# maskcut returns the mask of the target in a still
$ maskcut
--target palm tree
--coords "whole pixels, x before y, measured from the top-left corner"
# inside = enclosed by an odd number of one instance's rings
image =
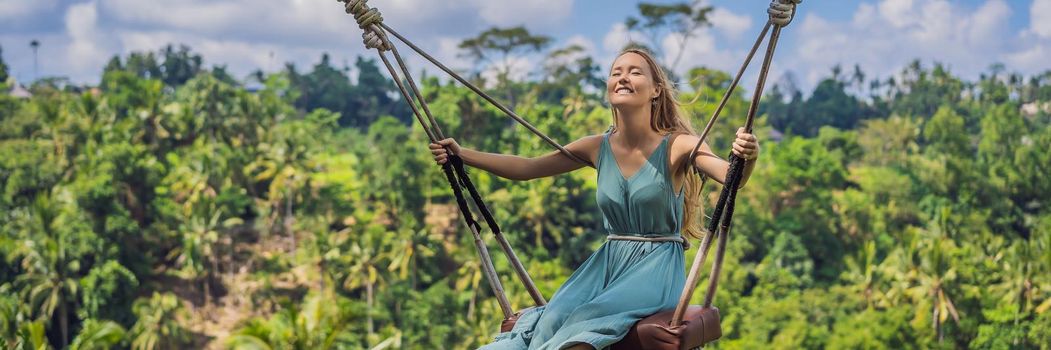
[[[1048,269],[1051,264],[1051,234],[1044,237],[1038,237],[1040,230],[1035,230],[1034,235],[1027,239],[1016,241],[1002,253],[1001,270],[1004,276],[1002,282],[990,286],[989,291],[1002,296],[1001,301],[1012,304],[1018,305],[1013,319],[1016,326],[1033,311],[1039,313],[1051,306],[1051,298],[1044,301],[1042,305],[1035,305],[1041,292],[1051,290],[1051,284],[1045,279],[1035,277],[1049,275]],[[1018,339],[1014,339],[1017,345]]]
[[[947,234],[947,220],[951,213],[947,210],[939,210],[938,222],[933,230],[926,231],[926,237],[921,237],[918,243],[918,248],[913,267],[910,272],[913,284],[908,293],[916,300],[928,298],[931,303],[932,321],[939,342],[942,342],[944,337],[942,325],[951,316],[954,322],[959,323],[960,316],[953,302],[948,286],[952,285],[957,276],[956,269],[953,265],[952,256],[958,249],[955,243]]]
[[[17,350],[48,350],[52,349],[45,332],[45,324],[46,320],[35,320],[37,321],[26,322],[19,326],[17,336],[14,340],[7,343],[10,349]]]
[[[69,252],[69,246],[79,233],[71,230],[69,225],[65,225],[60,218],[62,209],[45,193],[37,197],[30,210],[28,218],[23,217],[27,222],[23,222],[26,236],[17,247],[13,255],[21,258],[20,265],[25,272],[15,278],[15,283],[23,300],[38,318],[50,319],[56,316],[63,346],[69,343],[69,317],[68,305],[76,300],[79,293],[79,283],[76,274],[80,267],[80,259]]]
[[[21,329],[25,326],[23,320],[27,318],[24,308],[19,302],[11,290],[11,285],[6,283],[0,286],[0,340],[3,348],[8,349],[15,349],[17,344],[24,342],[21,336]]]
[[[80,332],[70,345],[69,350],[112,349],[120,344],[126,332],[124,328],[112,321],[100,321],[92,319],[88,319],[83,324]]]
[[[254,319],[237,331],[227,341],[226,345],[233,349],[326,349],[352,347],[350,334],[344,330],[349,323],[343,312],[347,307],[340,305],[344,300],[330,289],[316,293],[310,293],[300,304],[290,308],[283,309],[268,320]]]
[[[220,222],[222,215],[222,210],[214,210],[214,204],[208,203],[206,211],[214,211],[208,219],[195,215],[188,218],[181,228],[182,234],[182,246],[171,252],[171,256],[178,256],[177,261],[182,267],[181,273],[184,277],[201,280],[205,304],[210,306],[211,291],[210,286],[219,270],[219,253],[226,250],[220,239],[220,228],[229,227],[242,223],[239,218],[233,218]]]
[[[30,46],[33,50],[34,62],[34,80],[39,79],[38,66],[38,49],[40,45],[39,41],[35,39],[30,41]]]
[[[355,290],[361,287],[365,287],[366,297],[366,302],[367,333],[370,339],[375,331],[375,327],[373,318],[374,298],[376,286],[384,280],[376,267],[381,264],[384,257],[380,250],[367,244],[361,246],[357,243],[353,243],[345,259],[349,260],[349,267],[346,271],[346,276],[343,282],[343,288],[347,290]]]
[[[186,343],[188,334],[178,322],[185,312],[179,300],[174,294],[168,293],[162,294],[155,292],[150,299],[142,298],[135,301],[132,308],[138,319],[131,330],[132,341],[131,345],[133,350],[175,349]]]
[[[483,272],[481,262],[477,259],[469,259],[463,263],[457,272],[455,284],[456,290],[465,291],[470,291],[471,295],[468,303],[467,320],[474,320],[476,317],[475,312],[477,296],[481,290],[481,283],[483,276]]]
[[[848,280],[864,297],[868,308],[872,309],[877,298],[876,294],[882,294],[878,289],[880,280],[879,264],[876,260],[876,249],[874,241],[867,241],[861,251],[857,256],[847,256],[846,261],[847,269],[844,274],[844,279]]]
[[[259,144],[261,155],[246,166],[247,172],[253,174],[255,181],[268,183],[269,185],[262,211],[267,213],[268,226],[273,227],[279,219],[282,224],[282,231],[290,240],[290,251],[294,251],[297,244],[294,230],[295,220],[295,205],[306,200],[304,190],[311,186],[309,173],[317,165],[311,155],[319,146],[322,141],[318,139],[319,129],[324,122],[318,123],[307,121],[285,122],[268,132],[264,138],[268,140]]]
[[[953,321],[959,323],[960,315],[955,306],[950,288],[954,283],[957,276],[956,269],[952,265],[951,257],[958,249],[954,241],[941,232],[942,225],[936,224],[934,230],[907,230],[903,236],[903,241],[884,261],[879,270],[881,274],[888,277],[889,287],[881,296],[880,306],[891,307],[909,301],[917,305],[929,306],[932,317],[932,326],[940,343],[944,337],[942,325],[951,317]]]

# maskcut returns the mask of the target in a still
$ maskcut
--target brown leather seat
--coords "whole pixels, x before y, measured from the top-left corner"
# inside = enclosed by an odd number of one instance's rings
[[[721,337],[720,317],[719,310],[715,307],[706,308],[696,305],[690,305],[687,309],[682,324],[675,327],[668,326],[675,310],[669,310],[652,315],[643,319],[636,323],[622,340],[610,347],[614,350],[633,350],[638,349],[651,350],[683,350],[697,348]],[[506,332],[511,330],[522,312],[519,312],[502,322],[500,330]]]

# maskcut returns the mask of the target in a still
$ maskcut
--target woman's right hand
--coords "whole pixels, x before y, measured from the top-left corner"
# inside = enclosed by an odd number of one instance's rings
[[[442,165],[448,161],[448,153],[445,148],[447,148],[455,154],[460,154],[461,149],[458,143],[452,138],[447,138],[434,143],[429,143],[430,150],[433,155],[435,160],[438,165]]]

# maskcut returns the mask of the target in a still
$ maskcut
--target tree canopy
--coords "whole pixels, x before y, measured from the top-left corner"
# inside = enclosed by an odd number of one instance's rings
[[[290,64],[280,71],[235,78],[185,47],[167,46],[156,52],[137,52],[110,60],[98,88],[35,84],[33,98],[21,100],[0,93],[0,344],[9,349],[88,348],[149,349],[210,348],[475,348],[495,336],[502,316],[482,273],[470,235],[465,233],[451,192],[426,149],[427,139],[372,58],[336,65],[326,54],[307,72]],[[763,151],[748,186],[742,190],[716,303],[723,313],[723,336],[711,348],[945,348],[1018,349],[1051,348],[1051,183],[1047,179],[1051,153],[1051,74],[1012,78],[1006,67],[994,67],[977,81],[962,80],[940,64],[905,66],[896,80],[834,70],[809,92],[783,84],[766,95],[756,129]],[[544,295],[550,296],[605,238],[595,200],[595,171],[586,169],[560,176],[515,183],[475,169],[470,174]],[[512,80],[518,112],[545,133],[562,142],[602,132],[613,122],[601,89],[594,88],[605,72],[571,46],[540,53],[550,58],[539,77]],[[418,80],[443,130],[469,148],[535,157],[551,150],[465,88],[430,76]],[[702,87],[680,95],[693,125],[700,125],[716,106],[688,101],[715,101],[726,91],[729,73],[693,66],[687,78]],[[495,252],[494,262],[514,307],[529,307],[532,298],[515,282],[510,265]],[[726,117],[716,125],[710,140],[717,153],[726,154],[740,120]],[[744,115],[748,92],[733,95],[725,115]],[[719,186],[709,185],[704,194],[707,209],[713,207]]]

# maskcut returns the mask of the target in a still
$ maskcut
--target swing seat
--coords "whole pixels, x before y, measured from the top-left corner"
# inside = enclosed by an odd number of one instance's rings
[[[623,339],[611,347],[614,350],[642,349],[649,350],[682,350],[698,348],[721,337],[720,318],[719,310],[715,306],[706,308],[698,305],[690,305],[686,311],[682,323],[674,327],[669,325],[673,316],[674,310],[669,310],[652,315],[637,322]]]
[[[646,317],[636,323],[622,340],[610,347],[614,350],[684,350],[698,348],[721,337],[720,316],[718,308],[695,305],[690,305],[686,311],[681,325],[673,327],[669,325],[673,316],[674,310],[669,310]],[[500,332],[509,332],[525,309],[504,320],[501,325]]]
[[[512,330],[517,321],[521,315],[530,310],[534,309],[536,307],[531,307],[521,310],[516,313],[505,319],[501,322],[500,331],[502,333],[508,332]]]

